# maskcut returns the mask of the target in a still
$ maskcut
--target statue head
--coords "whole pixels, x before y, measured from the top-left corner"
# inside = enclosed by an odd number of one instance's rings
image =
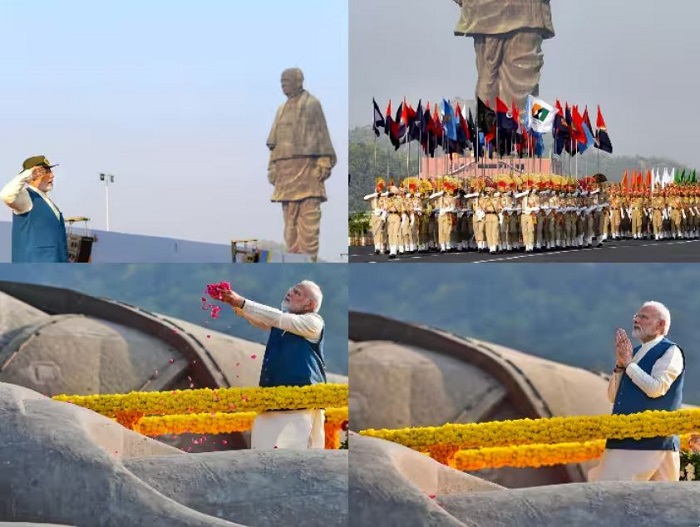
[[[281,84],[283,93],[288,97],[294,97],[300,94],[303,89],[303,82],[304,78],[301,69],[297,68],[290,68],[283,71],[281,77]]]

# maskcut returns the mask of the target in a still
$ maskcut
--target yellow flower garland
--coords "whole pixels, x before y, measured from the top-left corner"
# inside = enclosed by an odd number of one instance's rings
[[[486,448],[475,450],[463,450],[456,453],[452,459],[448,460],[447,465],[462,471],[475,471],[488,468],[517,467],[517,468],[550,466],[571,463],[579,463],[600,457],[604,449],[605,440],[596,441],[571,443],[519,445],[520,446]]]
[[[239,432],[250,430],[257,413],[253,412],[223,413],[214,412],[194,414],[157,416],[144,417],[134,424],[133,430],[147,436],[176,435],[188,433],[203,434],[219,434]],[[348,418],[348,407],[328,408],[326,412],[326,425],[339,428]]]
[[[145,415],[165,415],[210,413],[255,412],[284,409],[305,409],[340,407],[348,405],[348,385],[327,383],[301,387],[280,387],[264,388],[258,387],[207,389],[160,392],[132,392],[128,394],[118,394],[81,396],[60,395],[53,397],[54,400],[72,403],[92,410],[103,415],[113,417],[122,412],[128,411],[141,413]]]
[[[369,429],[361,431],[363,435],[385,439],[422,451],[441,446],[448,449],[459,450],[478,448],[485,445],[491,447],[520,445],[541,443],[546,444],[593,441],[608,438],[630,438],[639,439],[645,437],[664,436],[687,433],[700,429],[700,409],[670,411],[649,411],[628,415],[609,415],[562,417],[497,421],[463,424],[447,424],[439,427],[409,428],[390,430],[385,429],[379,430]]]
[[[524,468],[528,467],[535,468],[573,463],[580,463],[600,458],[605,448],[605,440],[598,440],[594,441],[551,444],[540,444],[522,445],[507,447],[493,447],[471,450],[463,450],[456,452],[452,458],[447,460],[445,464],[462,471],[474,471],[507,467]],[[681,449],[688,450],[690,434],[682,436]]]

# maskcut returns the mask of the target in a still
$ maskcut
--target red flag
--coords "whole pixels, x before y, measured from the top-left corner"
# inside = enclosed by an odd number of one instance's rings
[[[583,127],[583,119],[578,110],[578,106],[573,106],[572,111],[572,128],[571,132],[572,138],[581,143],[586,143],[587,139]]]
[[[409,121],[408,106],[404,97],[402,108],[401,119],[402,123],[407,126],[409,125]]]
[[[386,110],[386,117],[390,119],[392,118],[392,110],[391,101],[390,99]]]
[[[625,192],[627,192],[629,188],[628,173],[629,172],[625,171],[622,181],[622,186],[625,190]]]
[[[498,97],[496,99],[496,111],[500,113],[506,114],[509,113],[509,109],[507,105]]]
[[[467,141],[471,141],[471,135],[465,119],[462,113],[462,110],[458,102],[455,109],[455,113],[460,127],[464,133]]]
[[[563,118],[565,115],[564,116],[564,111],[559,100],[557,98],[556,101],[555,106],[558,114]]]
[[[606,125],[602,114],[600,108],[598,104],[597,111],[597,119],[596,128],[599,129],[606,129]]]
[[[433,125],[435,136],[439,139],[443,137],[443,130],[442,123],[439,116],[437,108],[438,108],[437,103],[434,108],[433,119]]]
[[[652,181],[652,175],[650,170],[647,170],[646,179],[646,190],[647,190],[651,189]]]

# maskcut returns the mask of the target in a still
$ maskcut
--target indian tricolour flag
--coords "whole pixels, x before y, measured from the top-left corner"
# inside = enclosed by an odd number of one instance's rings
[[[527,102],[528,127],[535,132],[540,133],[550,132],[552,129],[556,112],[555,108],[553,106],[538,98],[528,95]]]

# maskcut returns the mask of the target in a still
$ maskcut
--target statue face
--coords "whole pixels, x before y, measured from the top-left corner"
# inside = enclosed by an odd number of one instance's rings
[[[302,81],[299,74],[293,70],[286,70],[282,73],[281,80],[281,85],[283,93],[288,97],[293,96],[297,94],[301,91],[302,85]]]

